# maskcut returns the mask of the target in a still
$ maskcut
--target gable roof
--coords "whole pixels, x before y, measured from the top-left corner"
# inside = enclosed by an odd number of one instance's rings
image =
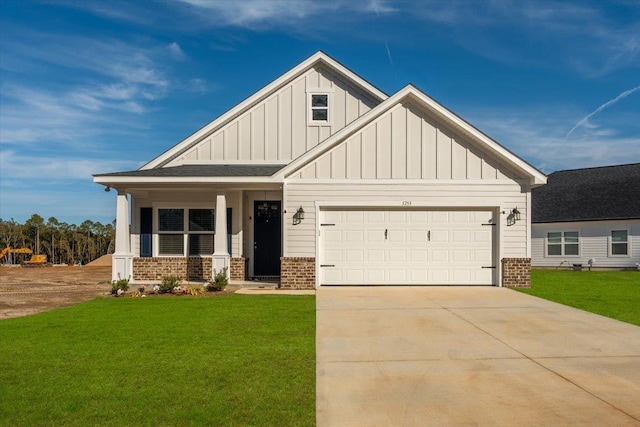
[[[640,163],[569,170],[555,172],[549,175],[547,185],[532,190],[532,222],[537,223],[631,219],[640,218]]]
[[[449,125],[457,132],[465,135],[478,143],[496,157],[517,172],[530,180],[530,185],[535,186],[546,184],[546,175],[483,133],[463,119],[436,101],[425,94],[413,85],[409,84],[368,112],[315,147],[299,157],[278,172],[275,176],[284,178],[290,176],[312,161],[338,145],[376,119],[400,103],[410,100],[416,102],[430,112],[439,120]]]
[[[320,50],[314,54],[236,106],[200,129],[179,143],[144,165],[140,169],[160,168],[188,150],[207,136],[213,133],[277,91],[284,86],[317,65],[322,65],[344,76],[373,98],[381,102],[389,96]]]

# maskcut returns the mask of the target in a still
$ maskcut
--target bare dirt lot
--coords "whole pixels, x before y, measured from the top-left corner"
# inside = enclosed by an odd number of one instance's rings
[[[85,267],[33,267],[29,268],[15,267],[0,267],[0,320],[10,318],[24,316],[61,307],[72,305],[110,292],[111,267]]]

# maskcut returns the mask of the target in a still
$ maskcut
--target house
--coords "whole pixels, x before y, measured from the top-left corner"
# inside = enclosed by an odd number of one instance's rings
[[[113,277],[131,277],[136,281],[154,281],[173,273],[190,280],[203,280],[227,267],[231,281],[279,276],[282,288],[313,288],[324,285],[374,285],[413,284],[529,286],[531,189],[546,182],[545,175],[410,84],[389,96],[323,52],[318,52],[138,170],[94,175],[94,182],[117,190],[116,248],[113,257]]]
[[[559,171],[549,175],[547,185],[534,189],[532,193],[533,210],[532,225],[532,265],[536,267],[557,267],[561,265],[570,267],[574,264],[582,264],[585,268],[591,264],[595,268],[635,268],[640,261],[640,163]]]

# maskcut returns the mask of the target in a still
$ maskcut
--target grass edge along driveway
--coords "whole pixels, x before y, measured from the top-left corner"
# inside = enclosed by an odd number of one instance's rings
[[[68,308],[0,322],[3,367],[0,371],[0,425],[25,426],[52,425],[300,425],[315,425],[315,296],[263,296],[225,295],[212,297],[138,298],[100,298]]]
[[[540,269],[532,269],[532,289],[517,289],[518,291],[608,317],[640,326],[640,271],[583,271]]]

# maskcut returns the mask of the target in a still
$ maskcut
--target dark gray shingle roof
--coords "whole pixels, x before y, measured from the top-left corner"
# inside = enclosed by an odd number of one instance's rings
[[[547,184],[532,190],[532,222],[537,223],[618,219],[629,219],[640,218],[640,163],[623,165],[560,171],[549,174]]]
[[[271,176],[286,165],[239,165],[188,165],[142,170],[119,172],[94,175],[97,176],[155,177],[258,177]]]

